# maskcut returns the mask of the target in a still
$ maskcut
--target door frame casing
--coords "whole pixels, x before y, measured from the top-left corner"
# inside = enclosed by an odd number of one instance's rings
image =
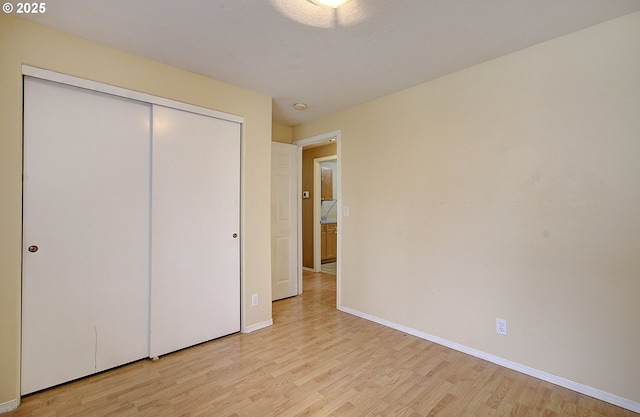
[[[343,206],[341,176],[342,176],[341,161],[341,130],[337,130],[301,139],[293,142],[298,148],[298,195],[302,196],[302,156],[303,148],[307,146],[319,144],[324,142],[328,143],[335,138],[336,147],[337,175],[337,191],[336,189],[338,203],[337,230],[337,251],[336,274],[336,307],[341,306],[341,275],[342,253],[342,244],[341,240],[342,232],[342,220]],[[298,241],[298,269],[299,291],[301,294],[303,290],[302,283],[302,217],[302,199],[298,198],[298,236],[300,237]],[[314,266],[315,268],[316,257],[314,253]],[[318,213],[318,219],[320,218]]]

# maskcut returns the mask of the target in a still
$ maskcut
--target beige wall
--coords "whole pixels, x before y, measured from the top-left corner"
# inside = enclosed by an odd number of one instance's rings
[[[284,124],[273,122],[272,125],[272,141],[277,142],[283,143],[290,144],[292,143],[293,135],[293,131],[292,127]]]
[[[0,404],[19,397],[21,250],[21,144],[22,97],[21,64],[26,64],[230,113],[244,116],[242,144],[242,300],[244,306],[250,306],[250,294],[259,293],[261,300],[271,300],[270,261],[270,178],[271,98],[136,56],[70,36],[18,18],[0,13],[0,177],[0,297]],[[271,319],[271,302],[254,307],[243,307],[243,326],[267,322]]]
[[[350,207],[350,216],[342,219],[342,305],[640,403],[640,191],[640,13],[635,13],[295,127],[294,140],[341,129],[342,204]],[[495,334],[495,317],[508,320],[508,337]]]
[[[314,252],[313,229],[314,207],[314,159],[327,156],[332,156],[337,154],[337,147],[335,143],[305,149],[302,154],[302,190],[306,190],[310,192],[310,198],[306,199],[302,199],[302,249],[303,253],[302,266],[310,268],[314,268]]]

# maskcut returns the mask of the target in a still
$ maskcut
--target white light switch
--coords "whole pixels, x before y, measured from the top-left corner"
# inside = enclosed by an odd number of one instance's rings
[[[349,207],[347,206],[343,206],[343,215],[344,217],[348,217],[349,215]]]

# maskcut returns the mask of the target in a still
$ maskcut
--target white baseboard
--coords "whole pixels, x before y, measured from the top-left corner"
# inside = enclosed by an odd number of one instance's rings
[[[0,403],[0,413],[5,413],[16,409],[18,405],[18,401],[15,399],[6,402]]]
[[[595,398],[635,412],[640,414],[640,403],[582,384],[533,368],[472,348],[435,336],[374,316],[340,305],[339,310],[359,317],[394,329],[444,346],[479,358],[516,371]]]
[[[240,332],[245,333],[250,333],[257,330],[268,327],[273,325],[273,319],[270,319],[270,320],[259,323],[249,326],[246,327]]]

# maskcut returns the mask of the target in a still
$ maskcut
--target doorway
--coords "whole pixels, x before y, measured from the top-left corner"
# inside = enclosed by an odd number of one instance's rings
[[[313,162],[314,175],[313,210],[313,232],[314,270],[335,275],[337,260],[337,219],[338,215],[337,208],[337,155],[315,158]],[[334,147],[330,144],[321,146],[328,152],[334,152]]]
[[[333,227],[333,240],[335,247],[330,249],[335,251],[335,261],[334,265],[336,280],[337,307],[340,305],[340,290],[341,240],[342,208],[341,193],[340,130],[307,138],[294,142],[298,146],[299,174],[299,195],[303,197],[299,199],[298,216],[298,234],[301,238],[298,245],[300,277],[303,270],[321,272],[322,268],[322,225],[331,223]],[[322,162],[334,161],[331,168],[332,178],[332,195],[329,199],[325,197],[325,213],[323,214],[322,186],[321,182]]]

